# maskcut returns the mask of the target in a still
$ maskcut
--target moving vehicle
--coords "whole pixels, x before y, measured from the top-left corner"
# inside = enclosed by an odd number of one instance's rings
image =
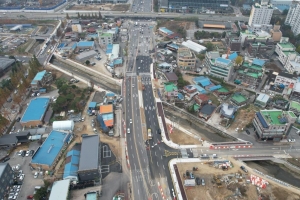
[[[35,179],[38,178],[38,172],[36,172],[35,171],[34,176]]]
[[[130,134],[130,128],[128,128],[127,131],[128,134]]]
[[[152,139],[152,133],[151,129],[148,129],[148,138],[149,140]]]
[[[145,86],[146,85],[142,84],[142,90],[145,90]]]

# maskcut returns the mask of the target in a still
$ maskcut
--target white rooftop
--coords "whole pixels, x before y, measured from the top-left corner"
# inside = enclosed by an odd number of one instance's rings
[[[264,103],[267,103],[270,97],[269,95],[265,94],[262,93],[261,95],[260,93],[256,100]]]
[[[52,187],[50,195],[49,200],[67,200],[69,192],[70,180],[68,179],[64,180],[62,180],[54,182]]]

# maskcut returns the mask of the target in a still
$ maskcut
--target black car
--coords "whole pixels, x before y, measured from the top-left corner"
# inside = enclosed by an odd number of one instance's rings
[[[248,130],[246,130],[246,132],[249,136],[250,135],[250,131]]]
[[[239,167],[246,173],[248,173],[248,170],[243,166]]]
[[[197,185],[201,185],[201,179],[198,177],[197,176],[195,180]]]
[[[24,157],[25,157],[26,153],[26,151],[22,151],[21,156]]]
[[[2,162],[4,163],[9,160],[10,160],[10,157],[5,157],[7,158],[4,158]]]
[[[157,131],[157,134],[161,134],[161,130],[159,128]]]
[[[18,117],[16,121],[19,122],[20,122],[21,117]]]

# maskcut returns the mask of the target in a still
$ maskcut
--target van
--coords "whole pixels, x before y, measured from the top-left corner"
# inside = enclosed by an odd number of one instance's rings
[[[123,99],[122,96],[118,101],[120,104],[123,100]]]

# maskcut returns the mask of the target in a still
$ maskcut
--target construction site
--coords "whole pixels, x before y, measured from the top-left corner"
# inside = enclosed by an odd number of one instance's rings
[[[224,158],[219,160],[217,159],[194,163],[177,163],[178,168],[187,198],[187,199],[200,200],[234,200],[238,199],[257,200],[268,200],[275,199],[282,200],[280,199],[292,200],[300,198],[299,194],[296,194],[279,184],[265,179],[254,171],[242,163],[231,158]]]

